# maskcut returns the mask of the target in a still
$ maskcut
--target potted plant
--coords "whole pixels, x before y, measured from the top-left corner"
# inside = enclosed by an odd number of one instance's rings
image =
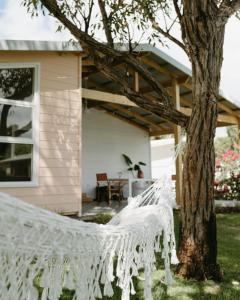
[[[132,172],[134,178],[135,177],[136,177],[134,173],[134,171],[137,171],[137,178],[144,178],[144,174],[142,168],[141,170],[141,166],[146,166],[146,163],[145,163],[141,161],[140,161],[137,163],[133,164],[132,160],[125,154],[122,154],[123,157],[128,167],[128,169],[127,170]]]
[[[132,172],[134,178],[142,179],[144,178],[144,174],[142,170],[141,166],[146,166],[146,163],[139,161],[139,162],[134,164],[130,158],[126,154],[122,154],[123,157],[128,167],[128,169],[127,170]],[[136,196],[140,194],[148,188],[149,184],[150,183],[144,180],[137,180],[132,182],[132,191],[131,196]]]

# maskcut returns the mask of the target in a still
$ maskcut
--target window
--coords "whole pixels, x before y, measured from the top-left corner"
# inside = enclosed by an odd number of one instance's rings
[[[6,65],[0,64],[0,187],[15,186],[32,186],[37,184],[38,138],[38,93],[39,86],[38,82],[39,74],[39,66],[36,64],[26,64],[22,65],[16,64]]]

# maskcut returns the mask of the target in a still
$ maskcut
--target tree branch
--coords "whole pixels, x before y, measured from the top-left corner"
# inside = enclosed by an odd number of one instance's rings
[[[180,22],[181,22],[182,16],[181,11],[180,13],[180,8],[178,4],[178,0],[173,0],[173,2],[175,10],[176,13]]]
[[[233,1],[227,0],[223,0],[220,5],[219,8],[219,14],[218,14],[220,18],[226,18],[226,20],[235,13],[239,10],[240,10],[240,0],[231,0]]]
[[[82,46],[90,50],[95,49],[101,52],[109,58],[109,60],[119,60],[123,63],[127,63],[141,75],[144,80],[158,93],[162,100],[163,104],[167,107],[171,107],[173,106],[172,102],[167,93],[160,83],[145,66],[141,63],[132,55],[126,52],[119,51],[110,46],[103,43],[97,41],[92,37],[87,34],[76,27],[61,11],[57,4],[56,0],[41,0],[42,4],[67,28],[68,28],[71,33],[81,42]]]
[[[172,113],[174,109],[171,97],[170,97],[165,89],[160,83],[152,74],[143,63],[142,63],[131,54],[125,52],[119,51],[115,49],[109,45],[96,41],[95,39],[79,29],[62,13],[58,5],[56,0],[41,0],[42,3],[54,17],[55,17],[80,41],[82,46],[89,52],[92,53],[92,49],[102,53],[107,62],[101,64],[101,68],[108,68],[108,76],[114,72],[113,68],[108,66],[115,61],[120,61],[121,63],[125,63],[132,67],[145,80],[158,95],[158,99],[155,104],[155,109],[159,109],[169,121],[182,126],[186,126],[189,118],[180,112],[176,112]],[[133,94],[129,92],[127,96],[131,97],[132,101],[138,104],[141,105],[140,101],[137,102],[138,97],[141,97],[136,94],[133,98]],[[117,80],[117,75],[114,76],[114,81],[118,81],[121,86],[123,86],[122,81]],[[124,93],[126,94],[127,89],[128,88],[124,87]],[[109,71],[112,69],[112,72]]]
[[[109,45],[113,46],[113,41],[111,29],[110,23],[107,14],[105,6],[104,0],[98,0],[99,7],[101,12],[103,25],[107,40],[109,44]]]
[[[170,34],[170,30],[166,30],[166,31],[161,28],[154,17],[150,11],[149,11],[148,15],[150,22],[151,20],[152,26],[153,28],[161,34],[173,42],[180,47],[186,52],[186,49],[184,44],[176,38]],[[178,10],[177,15],[180,14],[180,16],[181,16],[180,11],[178,5],[177,6]],[[177,4],[177,1],[174,1],[174,5]],[[181,21],[181,17],[178,19]]]
[[[156,99],[157,100],[150,100],[140,93],[135,91],[130,87],[128,82],[119,74],[119,70],[116,70],[104,63],[103,64],[101,58],[99,60],[95,58],[94,62],[99,71],[105,75],[108,78],[112,80],[116,83],[122,87],[122,93],[132,101],[141,107],[157,115],[162,118],[179,125],[183,127],[186,126],[186,120],[187,122],[186,116],[174,108],[168,109]]]
[[[84,17],[85,23],[85,32],[88,33],[89,28],[91,19],[92,11],[93,11],[94,1],[92,0],[90,1],[89,2],[89,13],[87,17],[85,19]]]
[[[180,47],[186,52],[186,50],[184,44],[177,39],[173,36],[167,31],[164,31],[157,23],[153,22],[152,23],[152,27],[157,31],[170,40],[176,44]]]

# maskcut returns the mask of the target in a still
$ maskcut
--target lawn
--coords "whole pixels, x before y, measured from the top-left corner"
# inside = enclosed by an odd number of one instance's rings
[[[181,300],[188,300],[192,299],[197,300],[203,299],[210,300],[236,300],[240,299],[240,214],[217,214],[218,238],[218,260],[222,268],[224,274],[223,281],[219,283],[216,283],[212,281],[207,281],[203,283],[199,283],[195,281],[187,281],[175,276],[175,283],[171,286],[167,287],[160,282],[164,276],[164,271],[160,270],[155,272],[153,275],[153,299],[156,300],[160,299]],[[143,280],[136,280],[136,288],[137,294],[130,299],[134,300],[143,300]],[[66,291],[62,296],[60,300],[71,300],[72,298],[70,293]],[[121,294],[119,289],[115,289],[116,291],[115,295],[111,300],[121,300]],[[96,218],[96,221],[101,220],[106,220],[109,218],[100,216]],[[176,231],[177,229],[178,219],[176,215]],[[103,300],[110,300],[106,296]]]

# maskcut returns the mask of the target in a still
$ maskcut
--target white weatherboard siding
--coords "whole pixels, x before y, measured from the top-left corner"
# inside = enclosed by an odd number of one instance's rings
[[[122,156],[123,153],[128,155],[134,162],[144,161],[148,165],[143,167],[145,178],[151,178],[151,171],[150,142],[148,133],[136,127],[122,121],[101,111],[91,109],[83,112],[82,147],[82,188],[83,192],[92,197],[95,197],[96,177],[96,173],[107,173],[109,178],[118,178],[118,172],[123,172],[122,178],[127,178],[132,175],[126,171],[127,167]]]

